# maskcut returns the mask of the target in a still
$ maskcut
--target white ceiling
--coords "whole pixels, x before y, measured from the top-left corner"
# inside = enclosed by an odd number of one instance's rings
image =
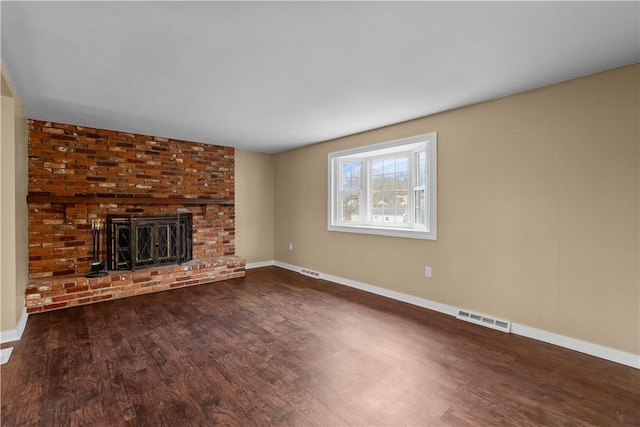
[[[13,2],[1,1],[1,53],[4,66],[30,118],[231,146],[243,149],[273,153],[491,99],[640,61],[640,2],[626,2]]]

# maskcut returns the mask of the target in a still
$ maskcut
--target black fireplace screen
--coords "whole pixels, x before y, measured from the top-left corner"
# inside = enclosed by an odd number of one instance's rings
[[[144,217],[107,215],[107,237],[108,265],[110,270],[133,270],[138,268],[164,264],[178,264],[192,259],[192,214],[180,214],[171,216],[161,215]]]

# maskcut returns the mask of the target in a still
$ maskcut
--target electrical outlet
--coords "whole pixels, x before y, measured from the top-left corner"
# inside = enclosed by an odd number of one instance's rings
[[[293,244],[291,241],[289,244],[289,250],[292,251],[293,249]]]
[[[432,277],[432,267],[430,266],[425,266],[425,277],[430,278]]]

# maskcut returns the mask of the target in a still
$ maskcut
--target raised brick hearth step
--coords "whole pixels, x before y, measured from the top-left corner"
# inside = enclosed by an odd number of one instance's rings
[[[29,282],[26,292],[26,307],[28,313],[42,312],[85,304],[184,287],[214,282],[234,278],[244,277],[246,260],[238,256],[221,256],[221,257],[193,260],[179,265],[161,266],[133,271],[110,271],[107,276],[94,278],[87,278],[83,276],[62,276],[53,278],[35,279]]]

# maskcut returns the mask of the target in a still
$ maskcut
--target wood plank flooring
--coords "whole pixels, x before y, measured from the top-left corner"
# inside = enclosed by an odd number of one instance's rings
[[[533,340],[476,326],[430,311],[274,267],[248,270],[246,278],[124,299],[31,316],[22,339],[16,343],[10,361],[1,368],[1,426],[164,426],[314,426],[439,426],[640,425],[640,371]]]

